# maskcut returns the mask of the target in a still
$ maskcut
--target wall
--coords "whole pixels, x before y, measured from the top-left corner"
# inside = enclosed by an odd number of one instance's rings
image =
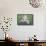
[[[44,40],[45,39],[45,34],[46,34],[45,31],[46,29],[45,29],[45,21],[46,21],[45,19],[45,15],[46,15],[45,11],[46,12],[46,8],[44,8],[45,6],[39,8],[34,8],[30,6],[29,1],[28,0],[0,0],[0,16],[4,17],[3,16],[6,16],[7,17],[8,16],[8,17],[12,17],[13,19],[12,25],[10,31],[7,32],[10,33],[12,36],[15,37],[17,40],[26,40],[29,39],[29,37],[31,37],[35,34],[37,35],[37,37],[39,40]],[[19,13],[19,14],[34,14],[34,25],[33,26],[19,26],[17,25],[17,14]],[[0,39],[4,39],[4,37],[0,36]],[[1,33],[2,33],[2,31],[0,31],[0,35],[2,35]],[[45,33],[45,34],[44,33]]]

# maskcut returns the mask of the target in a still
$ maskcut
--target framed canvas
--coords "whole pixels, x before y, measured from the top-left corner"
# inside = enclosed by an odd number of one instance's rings
[[[33,25],[33,14],[17,14],[17,25]]]

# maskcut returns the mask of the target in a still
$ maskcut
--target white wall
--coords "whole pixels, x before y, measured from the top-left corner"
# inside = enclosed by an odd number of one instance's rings
[[[39,40],[44,40],[45,39],[45,35],[46,34],[45,31],[46,29],[45,29],[45,22],[46,20],[45,20],[45,15],[46,15],[45,11],[46,12],[46,8],[44,8],[45,6],[44,7],[40,7],[40,8],[34,8],[30,6],[29,1],[28,0],[0,0],[0,16],[8,16],[13,18],[13,22],[12,22],[12,25],[11,28],[9,32],[10,34],[13,35],[13,37],[16,37],[17,40],[27,40],[29,37],[32,37],[35,34],[37,35],[37,37]],[[34,25],[33,26],[19,26],[17,25],[17,15],[19,13],[19,14],[34,14]],[[2,39],[4,37],[0,36],[0,39]],[[1,36],[1,33],[2,31],[0,33]],[[45,33],[45,34],[44,33]]]

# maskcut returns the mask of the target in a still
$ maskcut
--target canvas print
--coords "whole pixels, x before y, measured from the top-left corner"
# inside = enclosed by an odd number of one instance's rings
[[[17,24],[20,25],[33,25],[33,14],[17,14]]]

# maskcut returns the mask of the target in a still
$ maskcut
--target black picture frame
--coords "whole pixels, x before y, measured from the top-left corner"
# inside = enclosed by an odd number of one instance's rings
[[[33,14],[17,14],[17,25],[33,25]]]

